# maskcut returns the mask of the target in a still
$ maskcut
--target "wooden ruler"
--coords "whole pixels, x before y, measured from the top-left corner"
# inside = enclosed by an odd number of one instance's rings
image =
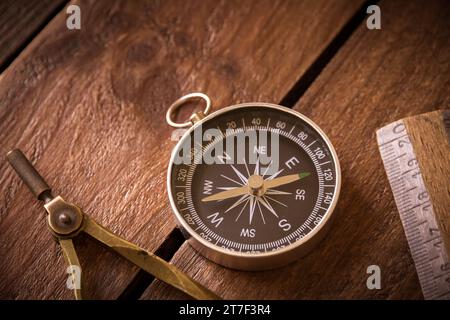
[[[416,268],[425,299],[450,299],[450,142],[450,111],[436,111],[429,113],[403,119],[392,123],[382,128],[377,131],[377,139],[380,152],[397,207]]]

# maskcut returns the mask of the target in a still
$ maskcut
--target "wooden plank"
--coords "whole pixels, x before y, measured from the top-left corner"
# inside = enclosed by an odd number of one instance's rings
[[[414,152],[416,156],[422,177],[425,183],[429,198],[433,206],[433,210],[443,239],[447,254],[450,258],[450,156],[450,128],[448,123],[450,120],[450,110],[441,110],[414,117],[407,117],[404,121],[409,137],[411,143],[414,147]]]
[[[317,122],[329,136],[337,150],[342,168],[343,185],[334,223],[329,234],[313,252],[297,262],[283,268],[266,272],[241,272],[227,269],[207,261],[186,244],[177,252],[172,261],[200,282],[227,299],[248,299],[369,298],[405,298],[414,299],[422,297],[418,280],[379,154],[375,137],[376,129],[399,118],[432,110],[449,104],[450,58],[450,8],[445,1],[429,1],[425,7],[421,1],[384,1],[380,3],[382,14],[382,29],[370,31],[362,24],[327,66],[294,108]],[[156,280],[143,295],[142,299],[179,298],[183,297]],[[366,271],[369,265],[378,265],[381,269],[381,290],[367,290],[366,283],[368,275]]]
[[[157,249],[175,226],[165,192],[165,170],[173,144],[170,140],[171,130],[164,122],[165,111],[172,101],[188,91],[205,91],[219,106],[246,100],[279,101],[324,49],[362,2],[358,1],[244,1],[179,1],[81,1],[82,22],[81,31],[68,31],[65,26],[65,14],[58,15],[4,74],[0,82],[0,152],[4,154],[13,147],[21,147],[54,188],[56,194],[61,193],[66,199],[78,204],[92,217],[118,234],[150,251]],[[71,298],[72,291],[65,289],[66,274],[63,262],[45,227],[42,210],[5,162],[1,162],[0,251],[0,297],[5,298]],[[84,239],[77,245],[88,289],[95,298],[116,298],[126,286],[137,270]]]
[[[61,0],[6,0],[0,2],[0,32],[1,36],[0,41],[0,68],[3,68],[3,66],[27,41],[31,37],[32,37],[47,20],[65,1]]]

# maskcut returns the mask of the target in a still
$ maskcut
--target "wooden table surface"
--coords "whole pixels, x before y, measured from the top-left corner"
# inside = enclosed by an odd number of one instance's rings
[[[445,0],[420,1],[380,0],[382,30],[368,30],[365,23],[367,3],[362,1],[292,0],[207,1],[203,0],[135,1],[2,1],[0,19],[0,155],[0,299],[72,299],[72,292],[66,288],[66,267],[60,251],[47,229],[42,205],[35,200],[7,163],[4,156],[9,149],[20,146],[59,195],[79,205],[92,217],[119,235],[172,262],[195,279],[226,299],[386,298],[391,299],[421,299],[422,293],[376,144],[375,129],[397,119],[450,106],[450,4]],[[311,254],[283,268],[262,272],[245,272],[227,269],[205,259],[184,242],[172,215],[165,187],[167,165],[174,142],[170,140],[172,129],[165,122],[166,108],[179,96],[192,91],[206,92],[211,98],[215,109],[240,102],[263,101],[282,104],[301,112],[321,126],[336,147],[342,169],[343,185],[334,223],[328,235]],[[183,294],[154,279],[84,236],[76,244],[90,298],[105,299],[163,299],[186,298]],[[65,7],[75,3],[81,7],[81,30],[67,30]],[[380,265],[382,278],[380,291],[366,288],[367,266]]]

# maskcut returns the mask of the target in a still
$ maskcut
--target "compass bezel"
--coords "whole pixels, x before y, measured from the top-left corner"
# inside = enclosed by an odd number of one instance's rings
[[[289,108],[275,104],[258,102],[244,103],[238,104],[222,108],[210,114],[187,129],[172,151],[167,172],[167,190],[171,207],[176,219],[178,225],[189,244],[207,258],[219,264],[230,268],[242,270],[267,270],[282,266],[298,259],[306,254],[321,240],[328,230],[339,197],[341,186],[341,170],[337,154],[330,140],[320,127],[303,114]],[[268,252],[258,253],[247,253],[228,250],[213,244],[204,239],[190,227],[176,207],[172,192],[171,177],[174,160],[185,138],[191,134],[197,127],[222,114],[232,112],[242,108],[251,108],[254,107],[262,107],[274,109],[288,113],[307,123],[312,129],[316,131],[326,144],[332,156],[336,174],[334,194],[330,205],[324,214],[319,224],[303,238],[291,244],[279,249]]]

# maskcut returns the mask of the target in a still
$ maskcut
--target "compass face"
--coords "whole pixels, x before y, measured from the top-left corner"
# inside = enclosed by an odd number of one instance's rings
[[[177,217],[184,230],[208,247],[230,255],[250,256],[265,255],[299,246],[314,234],[326,222],[334,207],[339,190],[340,172],[335,152],[329,141],[316,125],[303,116],[287,108],[265,104],[245,104],[224,109],[206,118],[185,134],[174,151],[168,173],[169,195]]]

